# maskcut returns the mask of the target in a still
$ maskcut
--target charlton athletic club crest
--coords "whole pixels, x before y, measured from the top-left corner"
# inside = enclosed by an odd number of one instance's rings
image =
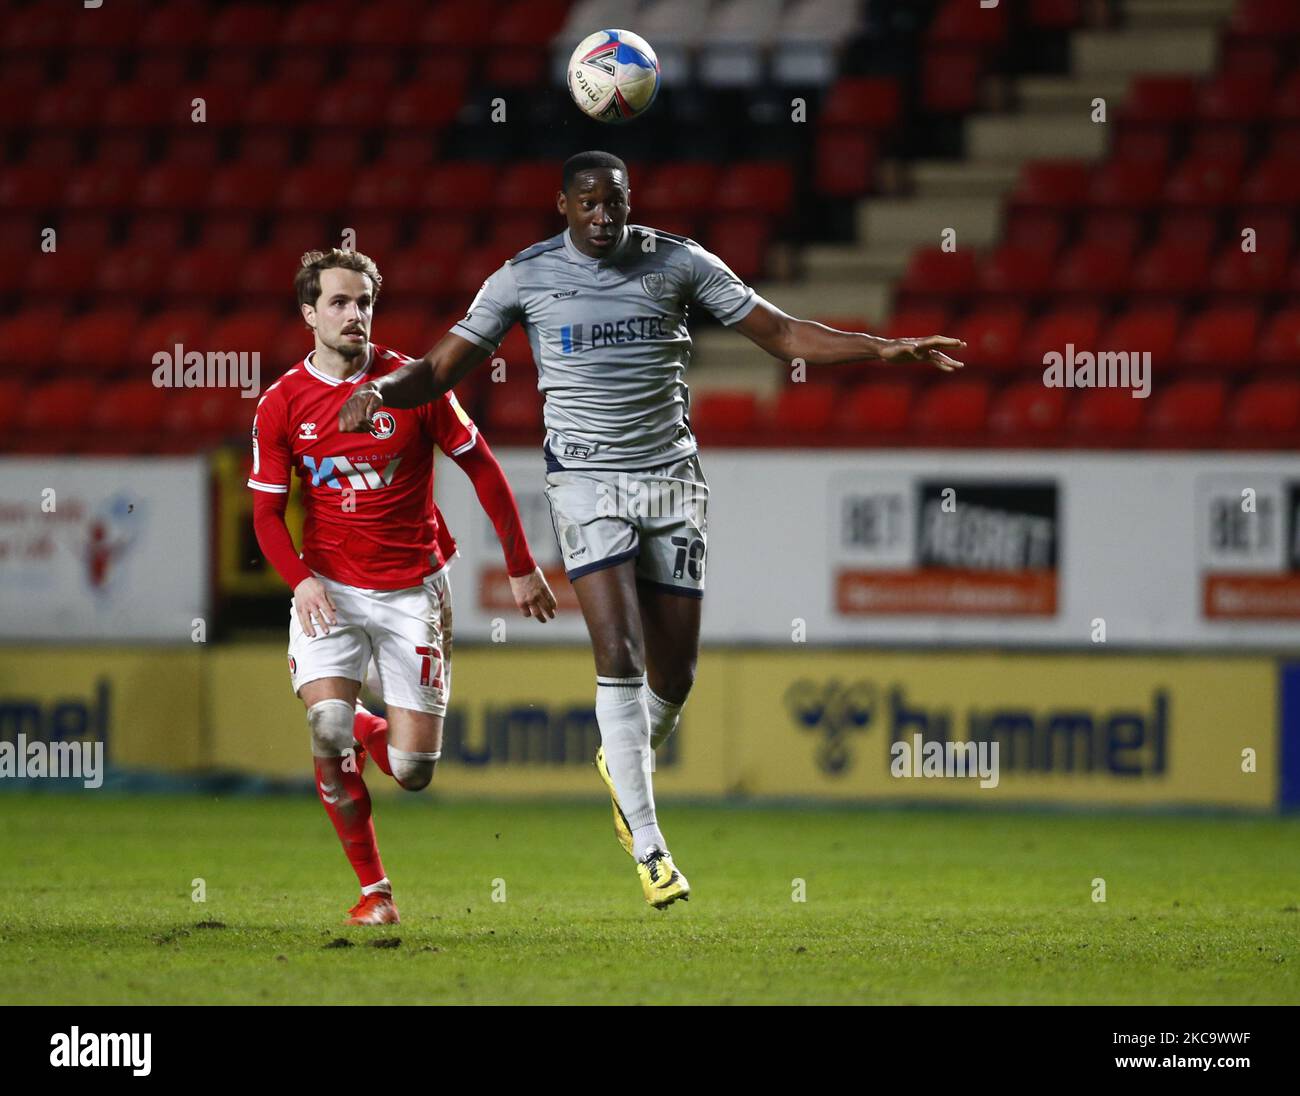
[[[646,294],[653,299],[657,299],[663,294],[665,278],[664,273],[655,272],[642,275],[641,283]]]
[[[396,426],[394,417],[388,411],[379,411],[372,414],[370,432],[377,440],[385,440],[392,437],[395,432]]]

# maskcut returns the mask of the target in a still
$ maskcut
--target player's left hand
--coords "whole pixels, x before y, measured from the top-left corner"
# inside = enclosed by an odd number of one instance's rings
[[[933,364],[945,372],[950,372],[964,367],[964,363],[951,357],[943,351],[950,349],[957,351],[964,350],[967,344],[962,340],[941,336],[889,340],[880,350],[881,360],[897,363],[920,362]]]
[[[539,566],[532,574],[516,577],[510,577],[509,581],[515,601],[524,616],[532,616],[542,623],[554,618],[557,602]]]

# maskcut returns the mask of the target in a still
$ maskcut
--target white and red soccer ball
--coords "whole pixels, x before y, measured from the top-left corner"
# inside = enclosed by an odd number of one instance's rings
[[[598,121],[619,124],[631,121],[649,108],[658,94],[661,72],[655,52],[645,40],[635,33],[619,29],[597,31],[583,39],[571,55],[567,72],[568,87],[573,100],[584,113]]]

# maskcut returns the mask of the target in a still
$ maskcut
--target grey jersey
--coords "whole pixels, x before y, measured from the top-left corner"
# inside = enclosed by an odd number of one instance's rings
[[[726,325],[737,323],[753,308],[758,296],[717,257],[694,241],[641,226],[628,225],[621,242],[606,258],[590,258],[578,250],[566,231],[520,252],[489,277],[453,333],[492,352],[514,322],[522,323],[530,342],[543,396],[548,468],[644,469],[660,466],[696,452],[696,442],[688,421],[689,397],[684,377],[692,349],[686,321],[689,305],[696,301]]]

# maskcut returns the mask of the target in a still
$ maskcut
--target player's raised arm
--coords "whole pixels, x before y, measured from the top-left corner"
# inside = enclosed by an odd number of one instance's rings
[[[387,376],[362,384],[343,406],[339,414],[339,428],[343,433],[368,430],[371,415],[384,406],[401,409],[417,407],[433,401],[449,390],[489,354],[486,349],[453,333],[448,333],[420,360],[411,362]]]
[[[863,333],[841,331],[816,322],[790,316],[763,299],[758,298],[753,308],[734,327],[771,355],[787,362],[799,358],[812,365],[833,364],[874,359],[893,363],[922,362],[932,364],[947,372],[962,368],[964,363],[950,356],[946,351],[960,351],[967,345],[959,339],[942,336],[890,340]]]

